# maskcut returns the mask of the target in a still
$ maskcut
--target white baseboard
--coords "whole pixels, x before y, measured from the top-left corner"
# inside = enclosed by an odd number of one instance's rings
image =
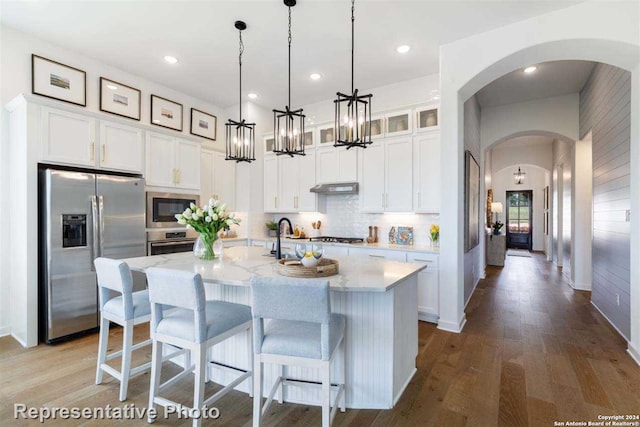
[[[437,324],[438,322],[439,316],[436,314],[423,310],[419,307],[418,310],[418,320]]]
[[[11,333],[12,338],[16,340],[23,348],[27,348],[28,347],[26,342],[25,342],[19,338],[13,333]]]
[[[592,291],[592,287],[590,283],[577,284],[575,283],[570,283],[571,287],[576,290],[585,291]]]
[[[462,317],[461,317],[460,321],[456,322],[448,322],[441,319],[438,320],[438,329],[450,332],[458,333],[462,332],[463,329],[466,323],[466,314],[463,313]]]
[[[596,308],[596,309],[607,321],[619,334],[623,339],[628,342],[627,338],[625,336],[618,328],[607,316],[593,301],[591,301],[591,305]]]
[[[629,342],[628,345],[627,351],[628,353],[637,364],[640,365],[640,351],[633,346],[631,342]]]
[[[472,290],[464,304],[465,310],[472,297],[478,285],[480,280],[484,279],[485,277],[484,272],[483,275],[477,279],[474,285]]]
[[[9,326],[3,326],[1,327],[0,328],[0,337],[6,336],[11,334],[11,330]]]

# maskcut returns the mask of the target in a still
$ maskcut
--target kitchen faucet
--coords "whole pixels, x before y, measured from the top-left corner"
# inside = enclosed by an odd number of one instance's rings
[[[275,256],[276,260],[278,260],[282,258],[281,253],[281,225],[284,220],[288,225],[289,227],[289,231],[290,235],[293,231],[293,228],[291,223],[289,219],[285,217],[282,217],[278,222],[276,236],[277,236],[276,249]]]

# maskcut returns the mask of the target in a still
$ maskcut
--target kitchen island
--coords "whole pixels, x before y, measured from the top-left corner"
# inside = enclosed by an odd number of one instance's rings
[[[332,311],[346,315],[347,321],[345,337],[346,365],[346,405],[350,408],[388,409],[394,406],[416,371],[415,361],[418,351],[417,275],[426,266],[416,263],[407,263],[383,260],[346,259],[340,259],[340,274],[327,278],[330,282]],[[250,281],[253,276],[277,277],[275,261],[264,248],[250,247],[225,248],[223,259],[202,262],[189,253],[162,255],[125,259],[132,270],[144,272],[148,267],[159,267],[200,273],[204,281],[207,298],[250,305]],[[237,336],[211,349],[210,359],[223,364],[248,369],[246,341],[245,337]],[[320,388],[288,386],[283,399],[291,402],[320,405]],[[314,369],[290,367],[285,371],[288,378],[319,383],[319,375]],[[234,375],[221,370],[211,368],[208,377],[216,383],[227,384],[233,380]],[[277,367],[266,365],[264,370],[265,394],[269,391],[277,375]],[[339,373],[340,358],[335,359],[332,375]],[[248,392],[247,384],[243,383],[237,389]]]

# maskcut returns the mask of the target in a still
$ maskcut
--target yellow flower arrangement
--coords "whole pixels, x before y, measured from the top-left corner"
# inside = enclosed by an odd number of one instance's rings
[[[440,229],[439,225],[433,224],[430,227],[430,237],[431,241],[435,243],[436,242],[439,240],[439,233]]]

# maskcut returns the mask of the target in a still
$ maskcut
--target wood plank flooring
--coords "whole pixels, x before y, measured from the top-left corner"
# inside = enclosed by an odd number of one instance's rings
[[[531,258],[508,257],[504,269],[488,268],[486,279],[481,281],[466,310],[468,322],[462,334],[454,334],[441,331],[431,324],[420,322],[418,371],[395,408],[389,411],[367,410],[350,410],[336,415],[335,426],[550,426],[556,421],[596,421],[599,415],[640,414],[640,369],[626,353],[626,343],[591,305],[589,292],[574,291],[566,284],[560,272],[538,254]],[[9,337],[0,338],[0,425],[34,425],[38,422],[13,421],[13,404],[17,402],[32,406],[100,407],[109,404],[113,407],[122,407],[126,404],[147,407],[149,374],[131,379],[128,402],[118,402],[118,384],[108,376],[102,385],[94,385],[97,335],[91,335],[68,343],[25,350]],[[305,426],[322,424],[319,407],[274,403],[264,421],[265,426]],[[247,426],[251,424],[252,401],[245,393],[233,392],[218,402],[222,418],[203,425]],[[147,425],[146,420],[123,421],[75,420],[58,419],[44,424],[65,426],[86,425]],[[187,378],[173,388],[170,397],[189,405],[192,395],[192,378]],[[158,419],[156,426],[188,426],[191,422],[173,415],[168,419]],[[112,328],[110,349],[120,348],[121,328]],[[144,349],[134,354],[134,365],[149,360],[150,349]],[[143,326],[136,329],[136,340],[142,340],[149,332]],[[168,375],[176,368],[166,365],[163,374]],[[207,393],[220,387],[207,384]]]

